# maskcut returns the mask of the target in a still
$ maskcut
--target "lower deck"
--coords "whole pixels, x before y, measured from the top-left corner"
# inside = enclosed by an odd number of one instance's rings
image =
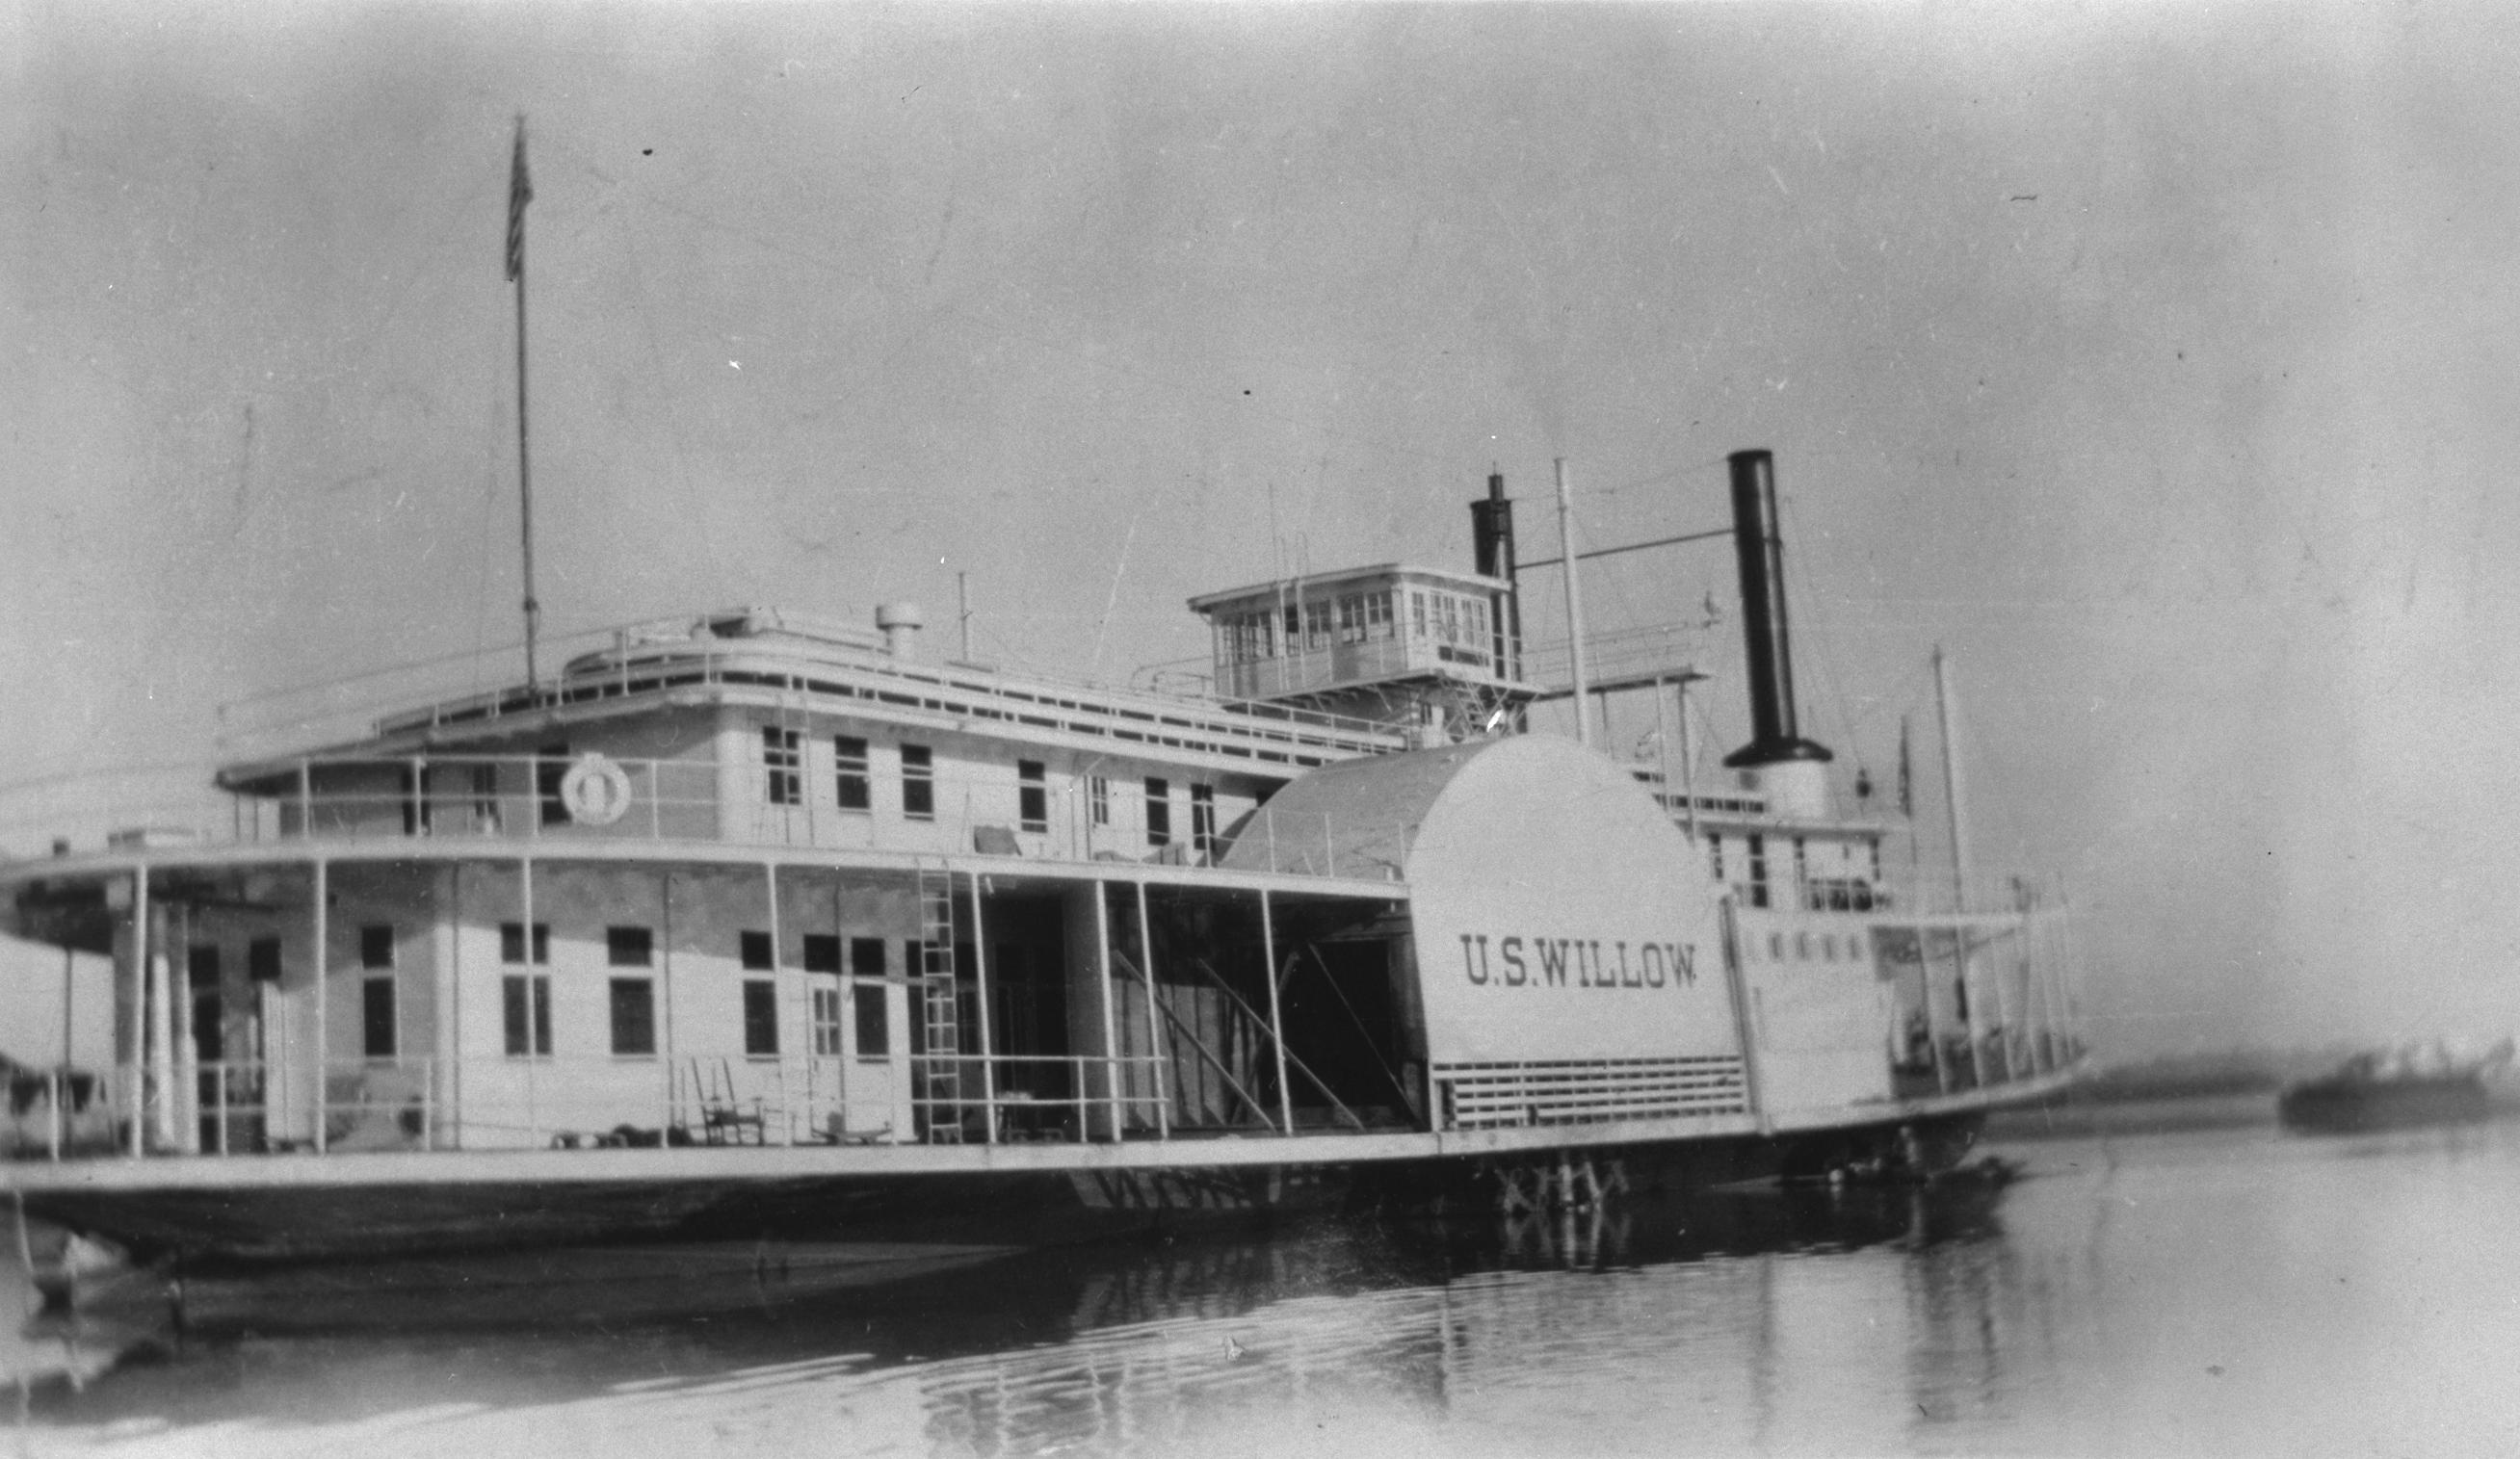
[[[109,1070],[19,1071],[6,1126],[9,1183],[30,1193],[655,1185],[1389,1165],[1617,1145],[1756,1140],[1960,1115],[2056,1087],[2079,1067],[2038,917],[1745,911],[1725,905],[1705,959],[1654,942],[1526,938],[1529,910],[1457,933],[1413,886],[1155,865],[830,855],[764,862],[697,847],[494,857],[316,845],[282,856],[177,851],[16,880],[19,930],[107,961],[116,1056]]]
[[[152,1254],[255,1261],[666,1237],[758,1237],[882,1243],[1050,1245],[1199,1219],[1383,1207],[1477,1210],[1598,1198],[1614,1188],[1686,1189],[1778,1175],[1867,1174],[1921,1179],[1958,1162],[1996,1094],[1973,1092],[1822,1118],[1765,1122],[1744,1116],[1611,1121],[1577,1127],[988,1146],[631,1148],[457,1153],[376,1153],[243,1161],[197,1157],[18,1166],[17,1194],[29,1214]],[[2006,1095],[2034,1099],[2071,1080],[2062,1070]]]

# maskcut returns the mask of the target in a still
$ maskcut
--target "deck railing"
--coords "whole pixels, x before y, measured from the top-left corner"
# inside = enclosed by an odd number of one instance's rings
[[[1282,704],[1229,701],[1160,689],[1112,686],[949,662],[923,662],[875,649],[779,637],[694,637],[693,618],[595,630],[544,642],[544,662],[565,664],[563,672],[523,683],[521,644],[478,654],[458,655],[247,696],[219,707],[220,753],[234,760],[283,754],[292,746],[362,738],[382,730],[488,723],[562,706],[707,686],[791,693],[804,706],[818,697],[893,704],[1102,735],[1133,727],[1143,737],[1196,735],[1343,754],[1396,747],[1395,731],[1386,724]]]
[[[0,1156],[36,1160],[556,1149],[652,1146],[1095,1142],[1170,1134],[1168,1061],[1153,1056],[940,1055],[650,1059],[521,1057],[345,1059],[327,1062],[319,1099],[312,1068],[265,1061],[202,1061],[175,1069],[126,1064],[108,1072],[22,1071],[0,1132]]]
[[[1240,838],[1252,843],[1242,864],[1288,874],[1394,879],[1400,847],[1359,850],[1366,838],[1343,835],[1335,815],[1283,813],[1265,806],[1226,824],[1222,808],[1176,793],[1161,802],[1170,827],[1157,827],[1141,779],[1024,781],[1009,776],[839,770],[832,757],[800,746],[793,767],[689,759],[446,755],[305,757],[251,793],[233,790],[209,799],[174,794],[158,802],[100,796],[110,819],[92,810],[79,821],[0,819],[0,852],[25,857],[188,846],[276,845],[313,838],[338,842],[498,841],[600,845],[619,841],[695,841],[761,848],[819,847],[936,855],[988,854],[1058,861],[1213,864]],[[46,799],[64,805],[66,781]]]

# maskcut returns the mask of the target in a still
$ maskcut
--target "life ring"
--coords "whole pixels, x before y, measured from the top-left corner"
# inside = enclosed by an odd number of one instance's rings
[[[574,822],[595,825],[608,825],[618,820],[627,812],[632,794],[630,779],[623,768],[601,754],[590,752],[580,757],[562,777],[559,796]]]

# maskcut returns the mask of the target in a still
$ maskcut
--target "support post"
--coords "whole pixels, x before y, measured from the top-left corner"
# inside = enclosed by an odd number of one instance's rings
[[[1153,957],[1146,882],[1135,883],[1137,918],[1141,942],[1141,971],[1146,983],[1149,1048],[1155,1060],[1155,1099],[1159,1139],[1169,1139],[1169,1097],[1165,1089],[1164,1071],[1168,1062],[1161,1035],[1155,963]]]
[[[1125,1127],[1125,1110],[1116,1041],[1116,1014],[1111,974],[1110,936],[1107,883],[1098,880],[1094,884],[1096,912],[1097,963],[1110,1124],[1110,1137],[1115,1144],[1122,1139]]]
[[[995,1067],[990,1001],[990,985],[982,906],[981,875],[968,872],[977,1005],[985,1144],[998,1143]]]
[[[1264,886],[1259,893],[1266,978],[1268,986],[1271,1032],[1275,1052],[1282,1131],[1289,1136],[1294,1133],[1291,1109],[1291,1092],[1287,1075],[1287,1057],[1282,1024],[1282,1001],[1275,953],[1273,907],[1269,890]]]
[[[189,970],[194,919],[188,906],[181,911],[179,935],[168,938],[168,990],[166,1030],[171,1046],[168,1114],[174,1149],[185,1154],[200,1154],[198,1054],[193,1017],[194,994]]]
[[[525,1113],[529,1144],[539,1148],[538,1066],[544,1052],[540,1041],[544,986],[536,980],[544,976],[537,972],[532,858],[519,858],[519,897],[523,935],[525,1055]]]
[[[678,1093],[674,1017],[673,944],[674,937],[673,908],[674,874],[667,870],[660,876],[660,945],[658,951],[659,1042],[664,1072],[666,1125],[669,1128],[682,1121],[681,1099]]]
[[[130,1029],[128,1054],[118,1059],[117,1075],[124,1075],[129,1093],[127,1140],[128,1153],[136,1157],[144,1153],[146,1116],[148,1010],[147,1005],[148,968],[152,952],[150,933],[150,881],[148,864],[144,862],[135,868],[132,909]]]
[[[75,951],[66,945],[62,950],[64,954],[62,1049],[54,1104],[53,1158],[59,1160],[65,1131],[66,1115],[62,1101],[68,1089],[70,1076],[75,1064],[73,1007],[75,985]]]
[[[463,993],[465,983],[463,891],[466,862],[451,863],[446,870],[449,900],[448,976],[440,1040],[445,1050],[445,1068],[431,1079],[432,1086],[442,1082],[445,1091],[438,1104],[448,1127],[447,1148],[460,1150],[463,1145],[464,999]],[[430,1148],[436,1148],[433,1136]]]
[[[313,1144],[316,1154],[324,1154],[328,1148],[329,1099],[329,862],[319,858],[313,862],[312,930],[314,946],[311,961],[314,977],[312,994],[314,1030],[312,1040]]]
[[[180,1149],[177,1138],[175,1061],[172,1017],[172,979],[165,946],[170,940],[162,909],[153,907],[153,944],[148,969],[148,995],[154,1016],[149,1021],[148,1079],[156,1096],[151,1100],[153,1133],[158,1150]]]
[[[764,862],[763,866],[767,903],[767,915],[774,1014],[788,1003],[782,992],[786,981],[781,965],[784,946],[776,862]],[[785,1074],[787,1055],[781,1052],[776,1066],[780,1071],[782,1120],[788,1130],[787,1143],[795,1144],[794,1113],[785,1096]],[[805,1046],[802,1051],[809,1062],[812,1056],[810,1008],[803,1022]],[[786,1041],[784,1035],[774,1036],[784,1050]],[[844,982],[843,1003],[847,1003],[849,995]],[[810,1080],[807,1088],[810,1120]],[[840,1126],[845,1130],[844,1114]]]

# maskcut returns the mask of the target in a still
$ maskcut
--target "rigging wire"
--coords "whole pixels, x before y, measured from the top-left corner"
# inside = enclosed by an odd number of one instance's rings
[[[1848,706],[1848,698],[1832,653],[1822,652],[1809,655],[1823,688],[1823,698],[1836,715],[1850,757],[1862,764],[1862,752],[1857,740],[1855,720]],[[1799,579],[1799,593],[1806,605],[1806,621],[1813,632],[1804,636],[1806,642],[1833,642],[1832,636],[1822,631],[1818,609],[1822,599],[1802,551],[1788,554],[1789,571]],[[1808,544],[1816,540],[1801,516],[1796,496],[1788,492],[1778,493],[1795,542]]]

